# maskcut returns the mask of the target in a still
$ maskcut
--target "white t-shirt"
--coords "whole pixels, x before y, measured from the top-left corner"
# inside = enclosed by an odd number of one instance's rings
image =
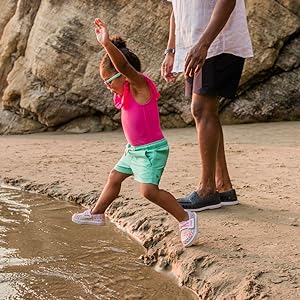
[[[182,72],[184,69],[184,64],[185,58],[188,52],[199,40],[206,28],[209,22],[217,0],[167,0],[172,3],[175,21],[176,48],[173,72]],[[228,53],[245,58],[253,56],[252,46],[248,29],[244,0],[236,0],[236,5],[229,19],[224,27],[209,48],[207,58],[213,57],[222,53]]]

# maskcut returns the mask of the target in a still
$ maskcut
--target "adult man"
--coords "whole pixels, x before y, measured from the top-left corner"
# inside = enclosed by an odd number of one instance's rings
[[[166,81],[171,82],[175,80],[174,73],[185,71],[185,92],[187,96],[192,96],[191,110],[196,124],[202,167],[202,172],[197,189],[184,198],[179,199],[183,208],[199,211],[221,207],[223,205],[233,205],[238,203],[235,191],[232,187],[226,164],[223,136],[218,114],[219,97],[234,98],[243,68],[245,58],[253,56],[252,47],[247,25],[244,0],[168,0],[172,5],[173,9],[170,19],[170,27],[169,38],[164,60],[161,68],[161,72]]]

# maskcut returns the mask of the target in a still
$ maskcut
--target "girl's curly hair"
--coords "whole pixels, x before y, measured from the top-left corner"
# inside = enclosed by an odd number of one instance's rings
[[[141,71],[141,63],[139,59],[131,50],[127,48],[125,40],[124,40],[119,36],[114,36],[111,40],[114,45],[121,51],[131,65],[139,72]],[[100,66],[100,68],[108,69],[112,69],[114,70],[115,68],[108,55],[109,54],[106,54],[101,61]]]

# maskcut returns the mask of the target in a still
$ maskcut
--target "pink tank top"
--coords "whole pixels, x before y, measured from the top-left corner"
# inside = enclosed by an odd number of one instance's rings
[[[134,146],[138,146],[151,143],[160,140],[164,138],[160,125],[159,112],[157,102],[160,96],[155,85],[149,78],[144,75],[144,77],[148,84],[151,93],[149,101],[146,104],[142,105],[136,102],[130,91],[130,84],[126,80],[122,96],[115,94],[114,99],[115,108],[121,109],[121,120],[124,133],[128,143]]]

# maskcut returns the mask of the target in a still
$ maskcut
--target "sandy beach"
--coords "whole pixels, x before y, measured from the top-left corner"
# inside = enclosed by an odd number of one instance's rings
[[[138,184],[131,178],[125,181],[119,198],[112,204],[107,213],[111,221],[139,241],[145,248],[144,262],[160,270],[172,271],[177,277],[179,285],[185,285],[193,289],[200,299],[300,299],[300,146],[300,122],[283,122],[242,125],[224,126],[225,144],[229,170],[240,201],[240,205],[199,213],[199,240],[195,246],[185,249],[181,246],[178,234],[178,225],[175,219],[148,201],[140,197]],[[94,134],[74,135],[65,135],[54,133],[0,137],[0,182],[4,185],[16,186],[28,191],[37,192],[78,203],[87,206],[96,200],[105,182],[109,172],[122,154],[126,142],[121,130]],[[194,128],[164,130],[170,145],[170,157],[160,186],[178,197],[188,193],[196,187],[200,169],[198,148]]]

